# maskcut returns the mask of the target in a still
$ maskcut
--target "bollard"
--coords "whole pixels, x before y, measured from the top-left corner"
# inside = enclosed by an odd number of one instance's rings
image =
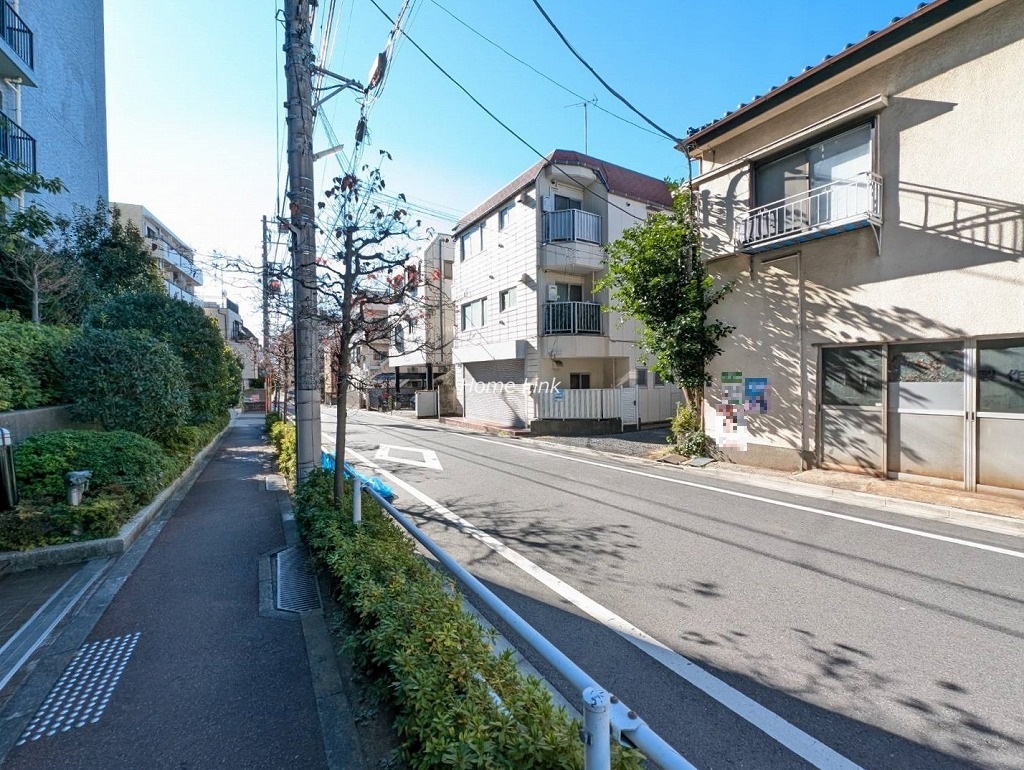
[[[80,505],[84,492],[88,490],[89,482],[92,472],[88,470],[68,472],[64,474],[64,479],[67,495],[67,503],[71,506],[76,506]]]
[[[358,526],[361,522],[361,509],[362,487],[362,480],[357,476],[353,476],[353,486],[354,490],[353,495],[353,523]]]
[[[585,724],[581,734],[584,744],[584,770],[609,770],[611,765],[610,728],[610,694],[601,688],[590,687],[583,691],[584,713]]]
[[[13,458],[13,443],[11,433],[8,429],[0,428],[0,511],[7,510],[14,507],[18,502],[17,488]]]

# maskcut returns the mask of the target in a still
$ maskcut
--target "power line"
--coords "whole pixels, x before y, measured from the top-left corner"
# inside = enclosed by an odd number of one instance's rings
[[[526,147],[543,160],[547,160],[547,156],[542,153],[499,118],[485,106],[435,60],[403,30],[402,34],[420,53],[473,102],[491,118]],[[635,213],[594,192],[597,198],[601,198],[607,205],[620,211],[638,220],[643,219]],[[390,17],[375,0],[369,0],[388,21],[392,21]],[[552,166],[568,176],[568,172],[556,163],[551,161]]]
[[[659,131],[663,135],[677,144],[681,140],[662,128],[635,107],[603,79],[596,71],[574,48],[543,8],[538,0],[533,0],[534,4],[571,53],[583,64],[608,91],[651,126]]]
[[[477,30],[435,0],[429,1],[467,29],[500,51],[538,75],[569,94],[582,101],[591,103],[594,107],[611,116],[640,130],[663,138],[663,132],[651,130],[598,105],[595,100],[589,100],[523,60]]]

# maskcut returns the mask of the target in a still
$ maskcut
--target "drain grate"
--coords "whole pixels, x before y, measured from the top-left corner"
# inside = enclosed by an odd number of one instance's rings
[[[18,741],[17,746],[99,721],[141,634],[136,633],[91,643],[82,647],[65,670]]]
[[[293,612],[303,612],[321,609],[321,602],[315,573],[303,547],[292,547],[276,553],[276,609]]]

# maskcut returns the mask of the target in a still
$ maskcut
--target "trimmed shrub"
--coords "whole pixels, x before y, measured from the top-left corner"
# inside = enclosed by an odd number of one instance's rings
[[[296,490],[296,517],[312,550],[333,579],[340,602],[346,608],[353,631],[352,649],[358,664],[385,683],[398,713],[395,725],[407,761],[413,769],[438,767],[573,770],[583,767],[578,723],[552,704],[549,694],[537,680],[521,675],[509,653],[494,656],[488,635],[475,619],[465,613],[451,584],[417,556],[413,541],[367,496],[362,505],[363,525],[351,525],[350,494],[342,507],[333,506],[333,473],[317,469]],[[641,768],[642,756],[637,752],[613,746],[613,767],[623,770]],[[502,700],[499,708],[491,696],[492,691]]]
[[[292,424],[279,418],[270,424],[269,436],[277,452],[277,463],[280,471],[291,483],[295,483],[297,466],[296,451],[296,427]],[[272,422],[268,418],[268,423]]]
[[[188,394],[184,367],[170,347],[139,332],[86,329],[70,349],[69,356],[75,365],[78,378],[74,392],[73,416],[80,420],[99,423],[107,430],[130,430],[145,436],[155,436],[183,425],[188,421]]]
[[[91,470],[92,474],[86,499],[105,493],[124,497],[129,504],[146,504],[174,477],[175,464],[155,442],[128,431],[113,431],[109,432],[72,430],[42,433],[28,438],[14,450],[19,490],[22,496],[31,500],[50,502],[63,500],[65,496],[63,474],[68,471]]]
[[[71,329],[23,322],[13,313],[0,313],[0,412],[12,409],[27,409],[63,403],[64,363],[66,352],[75,334]]]
[[[144,292],[116,297],[95,310],[88,322],[94,327],[109,330],[130,330],[144,333],[167,344],[184,363],[183,378],[176,384],[182,384],[188,396],[188,423],[199,424],[216,419],[222,412],[236,405],[240,397],[242,367],[237,357],[226,345],[215,320],[210,318],[198,307],[170,298],[165,292]]]

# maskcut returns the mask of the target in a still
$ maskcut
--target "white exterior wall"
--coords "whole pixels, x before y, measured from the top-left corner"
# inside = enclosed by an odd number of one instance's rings
[[[37,87],[21,86],[21,116],[17,119],[15,88],[7,82],[0,86],[0,108],[37,141],[37,171],[44,176],[60,178],[68,191],[56,196],[46,194],[27,196],[30,203],[34,198],[56,215],[71,217],[75,204],[94,211],[98,199],[108,200],[108,165],[106,125],[103,0],[19,0],[18,13],[34,33],[34,77]]]
[[[747,418],[751,444],[745,460],[790,468],[813,464],[819,447],[816,438],[818,359],[820,345],[927,339],[931,340],[1024,334],[1024,146],[1024,103],[1014,97],[1024,72],[1024,4],[1009,1],[851,78],[705,152],[698,185],[705,251],[715,276],[735,283],[735,290],[713,312],[737,328],[711,372],[736,371],[771,378],[769,412]],[[735,254],[731,238],[736,214],[745,211],[750,197],[748,165],[728,168],[738,158],[879,95],[889,99],[877,112],[877,170],[883,177],[883,219],[880,251],[872,230],[864,229],[750,256]],[[705,409],[713,420],[717,384]]]

